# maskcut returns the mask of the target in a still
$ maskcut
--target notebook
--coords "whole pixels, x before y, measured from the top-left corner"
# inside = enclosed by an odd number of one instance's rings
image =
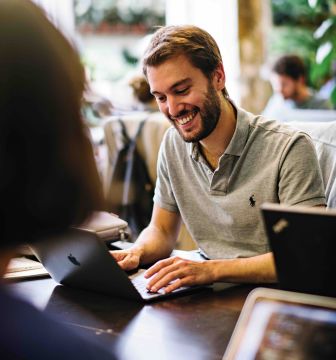
[[[202,287],[183,287],[167,294],[162,289],[157,293],[148,292],[146,288],[146,284],[149,280],[144,278],[145,269],[141,269],[129,275],[123,270],[119,266],[109,252],[106,245],[99,239],[95,233],[78,229],[72,229],[62,235],[42,241],[31,246],[35,255],[47,270],[53,279],[61,284],[83,289],[105,293],[133,300],[142,301],[149,301],[161,299],[183,293],[188,293]]]
[[[327,297],[265,288],[257,288],[251,292],[247,298],[223,358],[225,360],[280,359],[293,359],[297,360],[312,359],[336,359],[336,299]]]
[[[263,204],[261,208],[266,231],[271,249],[274,254],[276,268],[278,277],[279,287],[283,289],[317,294],[331,296],[336,296],[336,283],[335,268],[336,246],[336,210],[329,210],[319,207],[309,207],[311,208],[296,206],[290,207],[277,204]]]
[[[38,277],[47,276],[49,275],[47,271],[40,262],[31,259],[23,256],[20,257],[12,258],[10,262],[4,275],[4,279],[24,279]]]

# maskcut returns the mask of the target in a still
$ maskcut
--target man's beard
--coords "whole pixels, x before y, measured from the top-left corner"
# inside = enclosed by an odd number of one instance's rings
[[[199,113],[201,120],[201,129],[198,133],[189,136],[179,129],[179,127],[175,122],[172,122],[174,126],[177,130],[185,142],[198,142],[205,138],[209,136],[216,127],[221,113],[221,109],[220,98],[212,84],[209,82],[207,91],[203,106],[203,110],[197,109]]]

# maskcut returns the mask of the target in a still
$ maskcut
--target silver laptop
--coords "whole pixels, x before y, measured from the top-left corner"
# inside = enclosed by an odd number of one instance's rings
[[[328,209],[317,207],[288,206],[277,204],[263,204],[261,208],[269,243],[274,256],[279,285],[281,289],[288,290],[311,293],[328,296],[336,296],[335,258],[336,250],[336,210]]]
[[[183,293],[188,293],[202,287],[183,287],[167,294],[162,289],[156,293],[149,292],[146,288],[146,285],[149,280],[144,278],[145,269],[141,269],[131,274],[129,274],[122,270],[114,259],[110,254],[105,244],[93,233],[77,229],[72,229],[62,235],[42,241],[36,244],[32,245],[33,252],[49,273],[54,280],[62,284],[78,288],[110,294],[116,296],[139,301],[150,301],[168,297]]]
[[[312,359],[321,360],[336,359],[336,299],[314,295],[263,288],[257,288],[250,293],[245,303],[223,358],[225,360],[239,360],[272,359],[276,360],[289,359],[301,360]]]

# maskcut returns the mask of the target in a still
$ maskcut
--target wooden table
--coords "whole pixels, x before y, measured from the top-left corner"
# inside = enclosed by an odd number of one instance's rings
[[[17,282],[9,285],[13,290],[45,312],[56,315],[79,330],[104,342],[113,343],[121,360],[131,359],[186,360],[221,359],[226,348],[231,335],[246,297],[253,286],[240,286],[222,290],[206,289],[190,295],[173,298],[163,301],[158,301],[147,305],[92,292],[83,291],[59,285],[49,278]]]

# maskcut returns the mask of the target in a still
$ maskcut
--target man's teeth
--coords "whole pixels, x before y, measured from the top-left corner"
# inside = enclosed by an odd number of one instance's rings
[[[193,119],[196,114],[196,112],[194,112],[189,115],[185,117],[176,119],[176,121],[177,121],[179,125],[183,125],[189,122]]]

